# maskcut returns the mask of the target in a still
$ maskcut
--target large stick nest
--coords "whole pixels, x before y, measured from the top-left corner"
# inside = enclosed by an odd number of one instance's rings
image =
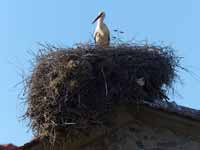
[[[176,76],[176,71],[179,66],[179,58],[174,55],[173,49],[169,47],[165,47],[149,45],[125,45],[127,44],[106,48],[100,48],[87,45],[88,46],[80,46],[76,48],[64,48],[46,47],[37,55],[36,62],[31,75],[26,84],[26,91],[28,107],[25,115],[30,121],[30,126],[37,136],[46,136],[50,138],[55,137],[57,130],[65,131],[66,135],[85,131],[91,127],[105,125],[101,116],[106,113],[112,110],[112,106],[115,105],[134,103],[138,102],[142,100],[146,101],[163,100],[167,99],[166,91],[171,88]],[[142,78],[145,82],[144,86],[139,85],[136,81]]]

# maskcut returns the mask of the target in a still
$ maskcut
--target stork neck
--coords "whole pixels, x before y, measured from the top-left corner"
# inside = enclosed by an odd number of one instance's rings
[[[99,18],[97,23],[100,25],[103,24],[103,18],[101,17]]]

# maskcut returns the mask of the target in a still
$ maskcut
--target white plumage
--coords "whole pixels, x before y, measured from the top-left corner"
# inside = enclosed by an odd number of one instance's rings
[[[145,82],[144,77],[143,77],[136,79],[136,83],[140,86],[144,86],[145,84]]]
[[[94,35],[95,45],[104,47],[108,47],[110,42],[110,33],[108,28],[106,24],[103,22],[105,17],[105,13],[104,12],[100,12],[99,14],[93,22],[94,24],[97,20],[97,24],[93,37]]]

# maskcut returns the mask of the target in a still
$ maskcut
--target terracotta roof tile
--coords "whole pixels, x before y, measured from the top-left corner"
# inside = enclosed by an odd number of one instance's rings
[[[12,144],[2,144],[4,145],[0,145],[0,150],[18,150],[18,147]]]

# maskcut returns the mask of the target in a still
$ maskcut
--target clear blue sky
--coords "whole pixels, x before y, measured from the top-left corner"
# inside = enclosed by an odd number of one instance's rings
[[[46,42],[63,46],[71,46],[76,43],[88,41],[91,37],[94,27],[91,22],[99,11],[103,10],[107,13],[106,22],[111,30],[116,29],[120,29],[124,31],[125,39],[130,39],[134,37],[138,40],[142,40],[147,39],[152,42],[163,41],[179,50],[178,54],[184,57],[183,63],[184,67],[188,68],[197,75],[200,74],[200,61],[199,57],[200,53],[200,21],[199,17],[200,11],[200,0],[168,0],[164,1],[160,0],[125,0],[121,1],[115,0],[73,0],[69,1],[65,0],[0,0],[0,66],[1,70],[0,77],[0,117],[1,121],[0,126],[0,143],[7,143],[11,142],[18,145],[28,142],[32,137],[31,132],[27,132],[28,129],[24,123],[19,121],[19,116],[23,114],[24,108],[17,96],[20,91],[20,87],[15,88],[14,85],[21,81],[21,70],[30,71],[28,60],[32,57],[26,52],[30,50],[37,51],[38,46],[36,42]],[[199,79],[195,79],[196,75],[190,75],[184,72],[180,73],[185,85],[176,84],[176,91],[182,96],[171,96],[171,99],[175,101],[179,104],[195,108],[200,110],[200,83]]]

